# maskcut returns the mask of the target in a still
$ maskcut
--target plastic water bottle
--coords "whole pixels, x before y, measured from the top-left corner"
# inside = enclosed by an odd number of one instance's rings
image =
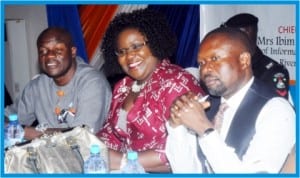
[[[17,114],[12,114],[10,115],[9,116],[9,122],[6,128],[5,129],[5,148],[10,147],[16,144],[16,143],[20,143],[23,142],[25,132],[21,125],[20,125],[18,121],[18,117]]]
[[[138,161],[138,156],[137,152],[133,151],[128,151],[127,154],[127,161],[126,165],[121,169],[122,173],[126,173],[137,174],[145,173],[145,171],[141,164]]]
[[[100,151],[100,147],[97,145],[91,145],[90,150],[90,156],[84,163],[84,173],[87,174],[105,173],[108,173],[108,168],[107,164],[102,156],[101,157]]]

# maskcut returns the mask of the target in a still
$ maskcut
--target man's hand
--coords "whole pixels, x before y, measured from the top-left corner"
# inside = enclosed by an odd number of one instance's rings
[[[67,128],[49,128],[45,130],[47,131],[43,132],[36,130],[36,128],[34,127],[30,127],[26,126],[24,129],[25,133],[25,139],[30,140],[37,138],[43,135],[44,134],[51,134],[55,132],[59,132],[64,130]]]
[[[29,127],[27,126],[24,128],[25,134],[24,136],[26,140],[33,140],[35,138],[40,137],[43,133],[39,131],[36,130],[35,127]]]
[[[209,102],[202,101],[204,102],[199,102],[201,99],[197,96],[194,94],[190,92],[188,92],[188,93],[181,96],[175,100],[171,108],[171,111],[170,126],[174,128],[181,124],[187,127],[188,128],[193,130],[199,134],[202,135],[205,129],[212,127],[214,126],[212,124],[207,118],[204,110],[210,106]]]

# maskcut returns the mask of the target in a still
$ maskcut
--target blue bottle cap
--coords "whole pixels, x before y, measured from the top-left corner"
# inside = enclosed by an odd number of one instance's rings
[[[100,153],[100,149],[98,145],[94,144],[95,145],[91,145],[90,150],[90,151],[92,154],[96,154]]]
[[[18,119],[18,118],[17,114],[10,114],[9,117],[9,121],[17,121]]]
[[[138,155],[136,151],[128,151],[127,154],[127,159],[130,160],[136,160],[138,157]]]

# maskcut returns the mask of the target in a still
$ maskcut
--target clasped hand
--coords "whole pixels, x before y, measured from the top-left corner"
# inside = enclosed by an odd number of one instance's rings
[[[191,92],[189,92],[177,98],[173,103],[171,107],[171,111],[170,115],[171,117],[169,121],[171,127],[175,128],[179,125],[183,125],[188,128],[193,130],[199,134],[200,134],[201,136],[205,129],[210,128],[208,127],[213,127],[212,123],[208,120],[206,115],[205,113],[205,109],[209,107],[210,103],[206,101],[200,102],[199,101],[202,96],[198,96]]]

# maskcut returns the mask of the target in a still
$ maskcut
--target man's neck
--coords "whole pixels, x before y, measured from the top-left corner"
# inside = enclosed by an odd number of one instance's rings
[[[53,78],[54,81],[57,86],[64,86],[66,85],[71,81],[75,74],[77,67],[76,60],[72,65],[68,72],[64,75],[60,77],[56,78]]]

